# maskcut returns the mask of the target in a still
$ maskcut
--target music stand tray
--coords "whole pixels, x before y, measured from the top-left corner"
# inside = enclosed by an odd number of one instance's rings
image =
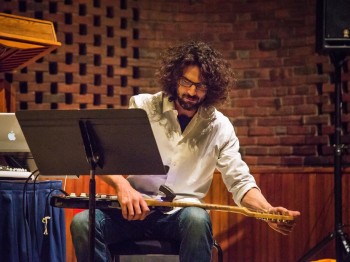
[[[89,261],[94,262],[95,244],[95,175],[120,174],[166,174],[167,170],[162,161],[146,112],[141,109],[99,109],[97,110],[40,110],[18,111],[16,115],[34,159],[40,173],[47,176],[68,175],[85,175],[90,174],[89,195]]]
[[[99,109],[95,110],[39,110],[17,111],[16,115],[26,139],[34,159],[41,174],[46,176],[79,175],[89,175],[90,166],[86,158],[86,153],[83,139],[79,123],[82,121],[90,123],[94,134],[96,149],[100,151],[101,156],[100,165],[96,167],[96,175],[115,174],[165,174],[166,170],[163,164],[146,112],[141,109]]]

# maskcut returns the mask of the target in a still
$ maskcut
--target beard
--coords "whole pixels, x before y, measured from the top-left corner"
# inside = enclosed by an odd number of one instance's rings
[[[185,94],[184,93],[181,97],[178,93],[178,95],[177,99],[180,106],[184,109],[189,111],[193,111],[196,110],[202,105],[203,101],[197,96],[192,96]]]

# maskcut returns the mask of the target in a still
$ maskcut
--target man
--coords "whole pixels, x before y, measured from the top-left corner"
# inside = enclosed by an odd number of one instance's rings
[[[208,192],[215,168],[220,171],[228,191],[232,193],[234,201],[239,205],[264,211],[284,213],[296,217],[301,214],[297,211],[291,211],[281,207],[273,207],[261,193],[247,166],[240,156],[238,139],[228,118],[215,109],[215,105],[221,103],[227,99],[233,78],[232,72],[228,64],[216,50],[202,42],[191,42],[168,49],[163,55],[161,67],[157,73],[162,91],[153,95],[145,94],[132,97],[130,101],[130,108],[142,108],[147,112],[164,164],[170,167],[167,175],[129,176],[127,180],[122,175],[100,176],[103,180],[114,188],[121,206],[121,210],[105,211],[96,210],[96,244],[95,255],[96,261],[109,261],[109,253],[106,244],[122,242],[127,239],[164,239],[175,240],[180,243],[180,262],[199,261],[210,261],[213,242],[210,218],[207,211],[196,207],[188,207],[166,213],[158,211],[150,212],[142,194],[157,195],[159,186],[163,184],[172,189],[177,196],[175,201],[201,201]],[[78,261],[87,261],[88,233],[88,211],[75,215],[71,225],[71,231]],[[293,229],[293,223],[269,223],[270,227],[283,234],[287,234]]]

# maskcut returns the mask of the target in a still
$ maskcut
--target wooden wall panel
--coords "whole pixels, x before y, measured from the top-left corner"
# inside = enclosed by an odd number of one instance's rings
[[[6,80],[2,79],[2,75],[0,72],[0,112],[15,112],[16,93],[14,89]]]
[[[211,212],[214,234],[216,239],[220,244],[224,252],[224,261],[278,261],[295,262],[317,243],[333,231],[334,212],[333,169],[329,168],[271,169],[262,169],[254,168],[252,171],[262,191],[272,204],[285,206],[291,209],[300,210],[302,215],[298,221],[294,231],[288,236],[284,236],[274,231],[263,221],[236,214],[223,212]],[[220,174],[215,174],[212,186],[206,199],[207,203],[234,204],[224,185],[221,180]],[[347,171],[343,177],[343,221],[345,225],[349,225],[349,206],[350,198],[346,191],[350,186],[350,175]],[[79,193],[88,191],[89,176],[67,181],[66,191]],[[67,262],[76,262],[69,231],[69,226],[74,211],[66,209],[67,235]],[[319,254],[315,255],[312,259],[318,259],[335,256],[335,242],[331,241]],[[97,178],[97,193],[112,193],[111,189]]]

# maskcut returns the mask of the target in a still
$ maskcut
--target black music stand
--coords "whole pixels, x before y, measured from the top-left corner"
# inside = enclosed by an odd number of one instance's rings
[[[327,245],[330,241],[335,240],[335,245],[336,261],[341,262],[350,262],[350,243],[347,234],[343,231],[342,210],[342,157],[344,148],[345,148],[341,138],[342,134],[342,123],[341,119],[342,111],[342,90],[341,69],[345,60],[345,55],[340,52],[333,52],[329,54],[335,69],[334,77],[335,89],[335,107],[334,128],[335,126],[334,137],[335,141],[334,146],[334,219],[334,232],[332,232],[318,243],[299,259],[298,262],[304,262],[309,261],[310,258],[316,254]]]
[[[95,244],[95,175],[120,174],[166,174],[167,169],[163,164],[146,112],[140,109],[106,109],[104,110],[40,110],[18,111],[16,115],[40,173],[47,176],[78,175],[90,175],[89,192],[89,261],[94,262]]]

